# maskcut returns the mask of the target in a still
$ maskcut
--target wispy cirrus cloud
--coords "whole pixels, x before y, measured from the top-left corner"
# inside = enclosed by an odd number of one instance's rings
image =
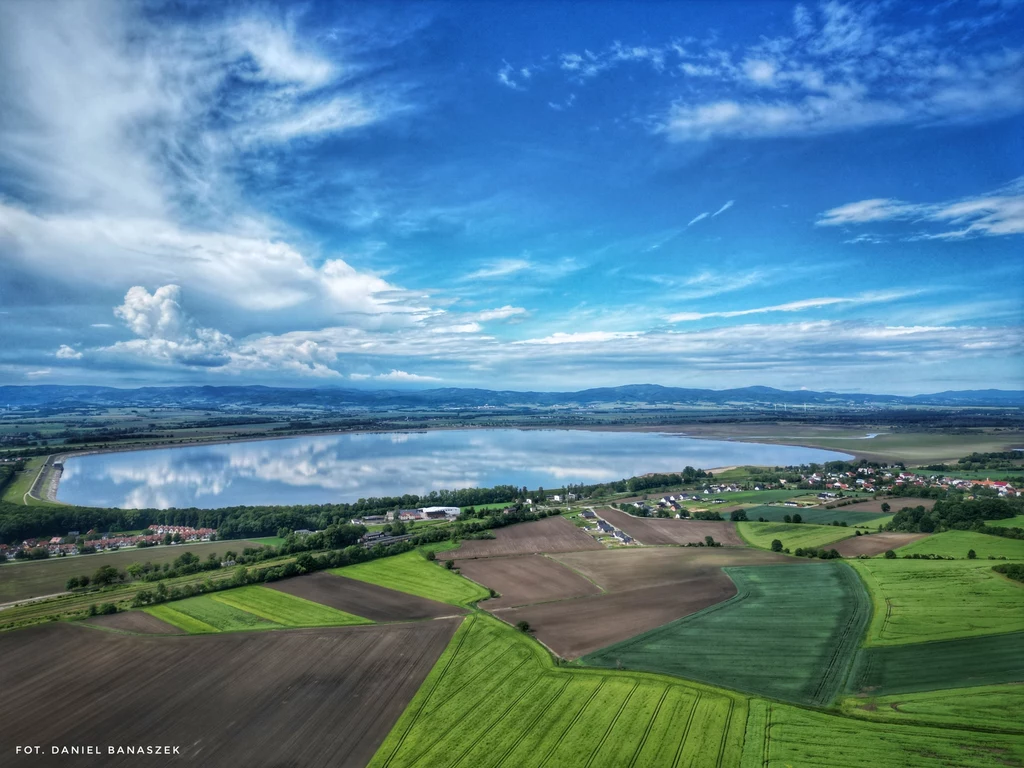
[[[733,318],[757,314],[780,312],[798,312],[832,306],[843,305],[857,306],[891,302],[918,295],[921,291],[884,291],[880,292],[868,292],[849,297],[821,297],[804,299],[780,304],[737,310],[705,312],[683,312],[671,314],[665,318],[668,323],[690,322],[712,318]]]
[[[709,217],[710,213],[706,211],[697,215],[692,219],[688,222],[686,226],[689,227]]]
[[[973,237],[1019,235],[1024,233],[1024,176],[1002,188],[986,194],[937,203],[912,203],[890,198],[879,198],[863,200],[836,207],[822,213],[816,222],[817,226],[849,226],[892,221],[909,221],[916,225],[927,224],[951,225],[958,228],[939,232],[919,232],[910,239],[939,240],[959,240]]]
[[[704,39],[681,36],[659,44],[631,45],[616,41],[602,49],[562,53],[554,70],[581,84],[619,67],[640,65],[678,80],[677,95],[655,124],[655,130],[674,141],[701,141],[720,137],[756,138],[826,134],[884,125],[918,125],[991,119],[1024,111],[1024,49],[1012,32],[1019,27],[1019,9],[1007,6],[985,16],[947,4],[933,20],[910,29],[892,17],[892,9],[884,4],[828,1],[815,5],[793,5],[791,31],[744,45],[725,45],[713,34]],[[984,27],[986,35],[964,34]]]

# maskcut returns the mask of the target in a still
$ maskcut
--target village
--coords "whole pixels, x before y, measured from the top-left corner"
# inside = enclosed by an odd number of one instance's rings
[[[78,531],[69,531],[65,537],[37,538],[27,539],[17,544],[9,545],[0,544],[0,558],[7,561],[41,559],[49,557],[62,557],[115,551],[133,547],[140,548],[200,542],[216,541],[216,530],[211,528],[196,528],[185,526],[157,525],[135,534],[98,533],[95,529],[82,534]]]

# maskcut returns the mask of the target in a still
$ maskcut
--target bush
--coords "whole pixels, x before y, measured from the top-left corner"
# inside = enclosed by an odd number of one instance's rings
[[[975,550],[971,549],[970,549],[967,554],[967,558],[972,560],[977,558],[975,557],[977,557]]]
[[[774,539],[771,543],[771,550],[774,552],[781,552],[783,549],[783,545],[780,539]]]
[[[520,620],[515,625],[518,630],[524,633],[529,633],[531,630],[530,624],[524,620]]]
[[[896,555],[894,551],[890,549],[891,550],[887,550],[884,554],[885,559],[895,559]]]

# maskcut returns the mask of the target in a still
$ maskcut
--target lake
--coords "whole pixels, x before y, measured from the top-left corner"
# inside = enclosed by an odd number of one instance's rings
[[[87,455],[67,459],[57,494],[61,502],[86,506],[127,508],[218,507],[242,505],[338,503],[378,496],[421,494],[436,490],[509,484],[553,490],[569,483],[598,483],[654,472],[679,472],[686,466],[706,468],[736,465],[791,465],[851,458],[846,454],[810,448],[688,438],[674,434],[569,430],[532,430],[498,429],[327,435]]]

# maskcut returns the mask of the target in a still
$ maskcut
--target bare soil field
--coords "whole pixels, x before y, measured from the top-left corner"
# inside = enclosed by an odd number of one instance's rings
[[[861,555],[875,556],[891,549],[894,550],[930,535],[926,533],[908,533],[884,532],[845,539],[829,547],[838,551],[842,557],[857,557]]]
[[[526,620],[537,638],[563,658],[573,659],[691,614],[736,595],[736,587],[723,571],[718,571],[665,587],[659,586],[494,611],[495,616],[513,625],[522,620]]]
[[[881,505],[886,502],[890,507],[890,512],[884,514],[892,514],[906,507],[912,507],[922,506],[929,510],[933,509],[936,499],[930,499],[907,497],[899,498],[875,499],[834,508],[844,511],[876,512],[882,513]]]
[[[595,510],[598,515],[617,528],[622,530],[641,543],[651,545],[682,545],[701,542],[709,535],[725,546],[745,546],[736,531],[734,524],[730,522],[644,518],[635,517],[609,507],[602,507]]]
[[[550,517],[545,519],[513,525],[495,530],[495,539],[463,541],[459,549],[436,554],[438,559],[460,559],[543,553],[556,553],[583,550],[594,550],[604,548],[595,539],[562,517]]]
[[[713,573],[726,566],[792,564],[801,562],[781,554],[750,548],[626,548],[592,552],[564,553],[552,557],[610,592],[619,592],[648,587],[669,585]]]
[[[407,624],[181,637],[152,637],[121,635],[63,622],[0,634],[0,676],[4,681],[4,696],[0,698],[0,749],[6,765],[139,766],[139,756],[107,754],[107,746],[168,745],[180,747],[179,757],[147,756],[140,760],[151,765],[263,766],[277,768],[303,765],[366,766],[450,640],[461,618]],[[15,755],[15,745],[98,745],[103,754],[61,758]],[[85,671],[103,684],[68,685]]]
[[[591,582],[554,560],[540,555],[525,555],[509,557],[461,560],[459,564],[462,575],[499,593],[501,597],[489,600],[482,604],[487,610],[491,610],[600,594],[601,590]]]
[[[323,572],[322,571],[268,584],[270,588],[378,622],[412,621],[464,614],[466,610],[451,605],[404,593],[376,585]]]
[[[124,611],[114,614],[98,616],[87,619],[85,623],[99,627],[137,634],[186,634],[182,630],[143,611],[134,610],[132,611]]]
[[[492,607],[490,600],[483,605],[497,617],[512,624],[522,620],[529,622],[537,638],[563,658],[575,658],[691,614],[732,597],[737,589],[721,567],[731,565],[796,564],[798,560],[762,550],[718,548],[667,548],[625,549],[564,553],[551,557],[608,590],[602,594],[511,608]]]

